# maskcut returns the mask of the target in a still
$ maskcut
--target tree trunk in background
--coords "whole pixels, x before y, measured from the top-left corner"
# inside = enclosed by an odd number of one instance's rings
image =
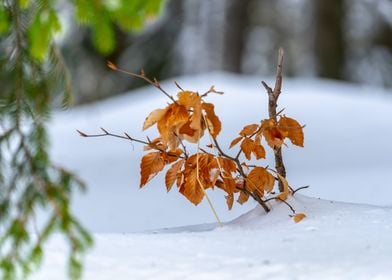
[[[326,0],[316,0],[314,3],[314,17],[315,39],[315,55],[317,71],[317,76],[334,79],[344,79],[345,52],[345,46],[343,30],[344,28],[344,0],[324,1]]]
[[[246,30],[249,23],[247,14],[250,0],[228,0],[226,8],[226,23],[224,27],[224,31],[225,37],[224,36],[223,70],[234,72],[240,72],[243,52],[245,43]]]

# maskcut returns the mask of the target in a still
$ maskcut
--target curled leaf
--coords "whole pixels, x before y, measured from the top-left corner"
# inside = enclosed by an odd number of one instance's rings
[[[255,132],[256,132],[259,126],[258,124],[251,124],[246,126],[240,131],[242,132],[238,133],[242,136],[249,136],[253,134]]]
[[[303,220],[306,216],[304,213],[300,213],[296,214],[292,216],[295,223],[298,223]]]
[[[302,147],[304,146],[304,135],[302,127],[296,120],[288,117],[281,117],[278,124],[280,129],[285,131],[287,132],[287,136],[293,144]]]

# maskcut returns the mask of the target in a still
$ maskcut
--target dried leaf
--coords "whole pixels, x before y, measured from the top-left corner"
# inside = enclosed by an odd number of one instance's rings
[[[244,137],[240,136],[236,138],[230,143],[230,147],[228,148],[232,148],[233,147],[240,142],[243,138]]]
[[[157,127],[163,142],[167,144],[170,149],[174,149],[178,147],[179,143],[179,130],[184,124],[188,122],[189,116],[187,109],[184,106],[176,104],[171,104],[166,108],[167,110],[163,117],[157,122]]]
[[[283,143],[284,139],[287,135],[288,133],[278,128],[276,123],[275,120],[271,119],[267,119],[262,122],[262,133],[266,140],[268,145],[272,148],[280,148]]]
[[[177,179],[178,178],[178,174],[183,165],[185,160],[182,159],[177,162],[174,163],[167,172],[165,176],[165,183],[167,188],[167,192],[169,192],[172,186]]]
[[[226,197],[225,195],[227,205],[229,210],[231,210],[233,206],[234,200],[234,196],[232,195],[227,195]]]
[[[143,130],[145,130],[152,126],[159,121],[160,121],[167,111],[167,108],[163,109],[157,109],[151,112],[145,120],[143,126]]]
[[[142,187],[147,183],[161,171],[162,171],[165,165],[165,163],[161,153],[159,152],[152,152],[143,156],[141,162],[140,166],[141,170],[140,172],[141,176],[140,187]]]
[[[278,124],[280,129],[286,131],[287,131],[287,136],[293,144],[302,147],[304,146],[304,135],[302,127],[297,121],[291,118],[285,117],[281,117]]]
[[[179,190],[181,194],[182,194],[191,202],[195,205],[197,205],[201,202],[203,198],[205,193],[204,194],[203,186],[200,185],[198,180],[197,177],[197,173],[196,168],[191,168],[193,169],[188,169],[184,174],[184,183],[181,185]]]
[[[249,195],[242,191],[241,191],[239,196],[237,200],[238,203],[242,205],[243,204],[248,201],[249,197]]]
[[[245,126],[241,131],[239,134],[242,136],[249,136],[256,132],[259,127],[259,125],[257,124],[252,124]]]
[[[215,113],[214,109],[214,105],[211,103],[203,103],[202,105],[202,109],[205,111],[206,115],[207,125],[212,137],[216,138],[220,132],[221,130],[221,123],[218,117]]]
[[[278,197],[282,200],[287,200],[288,197],[290,193],[289,185],[287,181],[283,176],[278,173],[276,173],[279,179],[282,183],[283,185],[284,191],[279,194]]]
[[[295,223],[298,223],[303,220],[306,216],[304,213],[300,213],[293,215],[293,219]]]
[[[256,167],[250,171],[247,177],[246,183],[248,190],[253,191],[257,191],[261,194],[263,195],[265,191],[269,192],[273,189],[274,183],[274,177],[264,168],[260,167]]]
[[[266,154],[266,152],[263,146],[259,144],[255,144],[255,146],[253,150],[253,153],[258,161],[260,159],[262,158],[265,158]]]
[[[241,148],[244,153],[245,157],[249,160],[251,159],[251,154],[255,148],[255,143],[252,139],[248,138],[246,138],[242,141],[241,146]]]
[[[199,130],[201,129],[201,107],[202,109],[201,101],[201,97],[197,94],[199,93],[188,91],[182,91],[177,94],[178,98],[178,104],[182,105],[183,106],[188,110],[192,109],[194,111],[193,112],[190,118],[190,126],[192,129]]]

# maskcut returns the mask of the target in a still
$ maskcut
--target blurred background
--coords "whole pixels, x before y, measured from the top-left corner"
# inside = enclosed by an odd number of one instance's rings
[[[145,84],[142,81],[114,73],[106,68],[106,61],[109,60],[130,71],[138,72],[143,68],[148,76],[163,80],[174,76],[215,71],[225,71],[248,74],[273,75],[277,47],[282,46],[286,49],[286,76],[297,77],[302,76],[319,77],[375,85],[388,88],[392,87],[392,20],[392,0],[335,0],[331,1],[289,0],[207,0],[203,1],[187,0],[168,0],[163,2],[162,10],[157,16],[148,18],[146,26],[141,30],[134,32],[124,32],[119,27],[115,29],[116,45],[110,53],[103,55],[94,48],[91,30],[75,23],[71,7],[65,0],[61,6],[62,19],[68,20],[69,25],[61,37],[60,42],[66,63],[70,70],[77,103],[84,103],[114,95]]]

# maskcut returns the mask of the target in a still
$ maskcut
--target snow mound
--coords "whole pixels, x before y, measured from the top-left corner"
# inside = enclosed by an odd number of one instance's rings
[[[392,262],[392,208],[335,202],[297,195],[288,201],[299,211],[304,211],[308,217],[297,225],[288,216],[290,210],[283,203],[275,203],[273,211],[267,215],[258,207],[220,228],[215,225],[205,225],[179,228],[169,231],[161,230],[148,233],[120,234],[95,234],[96,246],[87,257],[84,279],[114,279],[118,280],[159,279],[212,279],[216,280],[239,279],[305,279],[354,279],[358,280],[377,279],[392,279]],[[66,254],[66,248],[60,239],[54,239],[47,249],[48,254],[44,268],[34,279],[60,279],[59,267],[63,267]]]

